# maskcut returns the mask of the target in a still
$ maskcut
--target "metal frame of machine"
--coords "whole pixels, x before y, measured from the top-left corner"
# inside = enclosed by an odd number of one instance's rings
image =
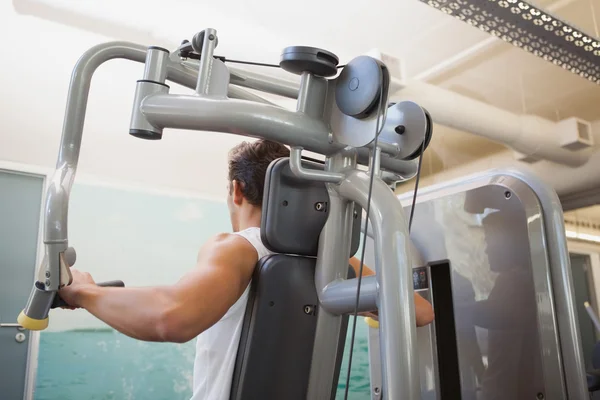
[[[346,273],[351,234],[346,228],[352,225],[354,202],[370,211],[380,258],[376,262],[377,285],[364,285],[359,308],[378,308],[381,320],[381,353],[383,376],[383,391],[388,398],[419,399],[419,379],[415,341],[416,334],[407,225],[403,209],[387,184],[391,182],[409,179],[415,175],[417,167],[416,159],[425,148],[431,134],[429,115],[414,103],[406,102],[387,107],[389,78],[385,64],[364,55],[348,63],[336,78],[326,79],[337,74],[337,57],[323,50],[299,47],[286,49],[282,57],[282,68],[303,76],[299,90],[287,82],[251,73],[234,71],[213,54],[218,40],[215,29],[207,29],[194,37],[192,48],[197,51],[198,64],[181,57],[182,49],[190,50],[189,42],[172,54],[165,49],[122,42],[107,43],[90,49],[79,60],[72,75],[57,166],[47,194],[44,227],[45,259],[42,263],[28,303],[18,319],[22,326],[32,330],[46,329],[50,307],[56,306],[57,290],[72,281],[69,269],[75,262],[75,251],[68,246],[67,224],[69,194],[76,172],[91,78],[98,66],[111,59],[120,58],[146,63],[143,79],[138,81],[129,134],[146,139],[160,139],[163,128],[177,128],[231,133],[274,140],[291,146],[290,166],[296,176],[327,183],[330,199],[328,220],[320,236],[315,282],[322,308],[318,318],[308,393],[308,399],[325,398],[330,396],[337,354],[341,314],[354,312],[355,304],[346,295],[350,286],[357,290],[356,280],[337,281]],[[297,111],[285,110],[229,83],[298,99]],[[302,149],[326,155],[325,171],[304,169],[300,161]],[[193,95],[171,95],[165,83],[167,79],[197,90]],[[371,175],[357,168],[358,163],[369,164]],[[373,300],[378,298],[378,304],[364,304]]]
[[[302,47],[287,48],[282,55],[282,69],[302,76],[300,86],[286,81],[228,67],[223,59],[214,55],[218,33],[213,29],[206,29],[172,53],[165,49],[122,42],[105,43],[88,50],[80,59],[74,69],[70,86],[56,171],[48,187],[43,231],[46,256],[41,264],[28,303],[18,319],[21,325],[32,330],[46,329],[50,309],[58,305],[57,290],[71,283],[70,267],[75,263],[75,251],[69,247],[67,231],[69,195],[75,177],[91,80],[96,69],[107,60],[121,58],[145,64],[143,78],[137,83],[129,134],[144,139],[161,139],[164,127],[228,133],[276,141],[291,146],[290,169],[296,177],[325,183],[329,197],[327,221],[320,235],[314,280],[320,304],[307,395],[308,400],[330,398],[335,374],[343,315],[362,310],[379,309],[378,349],[381,372],[381,387],[377,386],[376,398],[418,400],[421,396],[421,388],[413,292],[413,266],[408,225],[403,205],[389,188],[396,182],[411,179],[417,172],[417,158],[422,154],[431,137],[431,121],[427,112],[414,103],[404,102],[388,107],[389,74],[385,65],[377,60],[362,55],[341,68],[334,54],[318,49]],[[554,382],[558,389],[545,398],[560,398],[560,391],[570,398],[583,399],[587,395],[569,272],[565,268],[569,263],[560,204],[555,193],[535,178],[517,171],[508,171],[501,174],[485,174],[494,184],[521,187],[523,193],[541,204],[533,230],[543,235],[544,249],[536,249],[538,257],[547,257],[548,275],[536,277],[548,287],[549,308],[538,320],[542,334],[555,325],[558,332],[552,353],[562,364],[561,380]],[[374,241],[376,276],[364,279],[359,289],[356,278],[345,280],[351,243],[355,203],[367,211]],[[245,87],[298,100],[296,111],[284,109],[237,86]],[[324,169],[309,169],[302,162],[303,149],[326,156]],[[190,95],[169,94],[168,80],[196,90]],[[476,184],[478,178],[464,180],[460,191]],[[420,202],[439,193],[432,189],[420,197]],[[544,368],[557,368],[557,364],[547,363]],[[368,165],[369,171],[358,168],[359,164]],[[359,299],[351,295],[360,290]],[[553,376],[557,371],[543,370]]]

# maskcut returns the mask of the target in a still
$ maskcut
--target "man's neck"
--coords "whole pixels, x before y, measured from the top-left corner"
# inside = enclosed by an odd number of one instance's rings
[[[243,214],[240,219],[239,224],[239,230],[242,231],[249,228],[256,227],[261,227],[261,208],[252,208]]]

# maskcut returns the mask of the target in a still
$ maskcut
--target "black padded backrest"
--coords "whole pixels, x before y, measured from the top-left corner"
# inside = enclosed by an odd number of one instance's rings
[[[315,336],[318,307],[318,299],[314,284],[315,258],[280,255],[269,255],[260,261],[255,270],[250,288],[249,298],[243,323],[232,384],[230,400],[306,400],[307,390]],[[344,316],[340,338],[341,345],[338,349],[338,364],[336,370],[336,381],[332,390],[332,397],[334,399],[347,329],[348,316]],[[354,277],[354,272],[350,267],[348,278]]]
[[[251,286],[236,363],[232,388],[231,400],[270,399],[306,399],[306,394],[311,358],[305,356],[312,353],[316,324],[315,312],[318,302],[314,281],[315,259],[282,255],[272,255],[263,259],[256,268]],[[310,307],[312,311],[306,314],[305,307]]]
[[[306,180],[295,176],[289,166],[289,158],[281,158],[272,162],[266,173],[262,210],[261,233],[261,238],[266,247],[277,253],[292,254],[315,257],[318,251],[319,236],[328,216],[329,197],[325,183]],[[359,247],[361,218],[362,209],[355,204],[355,216],[351,249],[351,255],[355,254]],[[302,165],[306,168],[324,170],[323,164],[311,161],[303,160]]]
[[[282,158],[271,163],[266,173],[261,226],[261,238],[266,247],[278,254],[268,256],[260,260],[254,272],[247,303],[233,377],[230,400],[305,400],[307,391],[319,308],[314,278],[319,236],[328,217],[329,196],[324,183],[299,179],[291,171],[288,158]],[[344,315],[342,326],[334,384],[332,388],[331,399],[335,398],[335,390],[340,369],[347,328],[348,317]],[[356,253],[359,244],[361,216],[362,209],[356,207],[352,241],[352,254]],[[323,164],[303,160],[304,168],[323,169]],[[354,277],[354,271],[350,268],[349,277]]]

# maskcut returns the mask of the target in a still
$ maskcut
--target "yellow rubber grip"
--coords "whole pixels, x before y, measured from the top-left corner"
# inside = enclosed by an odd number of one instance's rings
[[[365,321],[368,326],[375,329],[379,329],[379,321],[376,320],[370,317],[365,317]]]
[[[22,311],[17,318],[17,322],[24,328],[28,330],[36,331],[40,331],[46,329],[49,323],[49,319],[48,317],[42,320],[36,319],[29,317]]]

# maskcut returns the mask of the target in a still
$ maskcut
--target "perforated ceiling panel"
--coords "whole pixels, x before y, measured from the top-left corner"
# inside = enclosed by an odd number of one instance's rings
[[[419,0],[429,5],[470,24],[501,39],[600,85],[600,41],[558,19],[544,11],[524,1],[516,0]]]

